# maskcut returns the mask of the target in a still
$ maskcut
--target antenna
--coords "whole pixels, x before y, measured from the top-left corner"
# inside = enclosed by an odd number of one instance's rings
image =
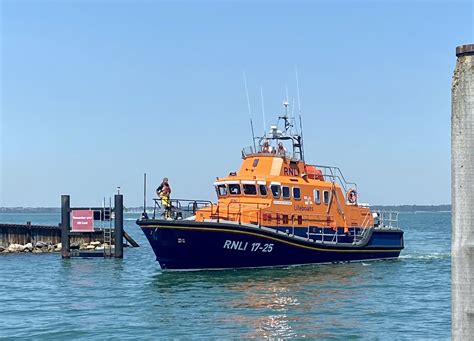
[[[299,114],[300,132],[300,139],[299,144],[300,142],[301,158],[304,163],[304,158],[303,139],[302,119],[301,110],[300,94],[299,85],[299,80],[297,66],[295,66],[295,70],[296,82],[297,89],[298,107]]]
[[[148,174],[144,173],[144,198],[143,196],[144,204],[144,214],[146,214],[146,184],[147,180],[146,179],[147,175]]]
[[[248,89],[247,84],[247,80],[245,72],[243,74],[244,78],[244,82],[245,86],[246,96],[248,107],[249,114],[250,120],[251,130],[252,134],[252,138],[255,152],[256,152],[255,135],[254,132],[252,119],[252,115],[249,97]]]
[[[298,71],[296,66],[295,66],[296,84],[297,88],[297,92],[298,106],[299,116],[301,116],[301,106],[300,97],[299,82]]]
[[[285,108],[285,115],[287,118],[288,114],[288,108],[289,104],[288,95],[288,87],[289,86],[285,85],[286,94],[286,98],[283,104]]]
[[[247,81],[245,71],[243,75],[244,76],[244,80],[246,95],[247,102],[248,106],[249,116],[251,117],[252,113],[251,115],[251,109],[249,97],[247,85]]]
[[[298,134],[298,129],[296,125],[296,121],[294,115],[295,99],[296,98],[292,98],[292,102],[291,109],[292,107],[291,113],[291,117],[294,123],[296,131]]]
[[[263,94],[263,89],[264,88],[260,87],[261,100],[262,110],[263,121],[264,137],[266,133],[265,113],[264,103]]]
[[[251,127],[252,135],[254,150],[255,154],[257,152],[255,139],[255,135],[254,130],[252,118],[250,118],[250,123]]]

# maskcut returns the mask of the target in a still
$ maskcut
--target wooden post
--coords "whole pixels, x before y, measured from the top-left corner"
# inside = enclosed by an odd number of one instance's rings
[[[62,258],[70,258],[70,245],[69,241],[70,221],[70,195],[62,195],[61,198],[61,239],[62,247],[61,252]]]
[[[474,340],[474,184],[474,44],[457,46],[456,52],[457,62],[452,83],[452,105],[451,132],[452,142],[451,146],[452,158],[451,168],[452,172],[452,302],[452,340]]]
[[[114,242],[115,240],[114,257],[117,258],[123,258],[123,195],[117,194],[115,195],[114,210],[115,215],[114,222]]]

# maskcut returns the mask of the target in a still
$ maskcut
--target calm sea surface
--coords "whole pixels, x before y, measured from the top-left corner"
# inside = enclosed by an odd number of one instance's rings
[[[215,339],[243,338],[350,339],[405,340],[420,339],[450,339],[450,259],[451,213],[400,214],[400,226],[404,227],[406,248],[399,260],[298,267],[290,268],[162,273],[144,236],[134,222],[138,214],[126,214],[125,228],[140,244],[141,248],[126,248],[124,260],[106,259],[82,259],[62,260],[59,254],[0,254],[0,338],[18,337],[28,339],[77,339],[100,340],[106,338],[123,339],[188,338]],[[56,214],[0,214],[0,222],[57,224],[61,218]]]

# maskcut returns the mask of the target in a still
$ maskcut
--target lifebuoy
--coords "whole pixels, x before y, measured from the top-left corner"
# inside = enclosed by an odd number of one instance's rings
[[[352,204],[356,203],[357,199],[357,192],[353,189],[349,189],[347,193],[347,198],[348,202]]]

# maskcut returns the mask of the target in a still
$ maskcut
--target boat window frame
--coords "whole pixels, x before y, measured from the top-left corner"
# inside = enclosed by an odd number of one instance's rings
[[[256,185],[255,183],[242,183],[242,193],[245,195],[252,196],[256,196],[258,195]],[[248,186],[253,186],[254,188],[254,192],[255,190],[254,194],[250,194],[245,192],[245,187]]]
[[[320,189],[314,189],[313,192],[314,203],[318,205],[322,204],[321,203],[321,194]],[[317,192],[317,196],[316,194]]]
[[[291,191],[289,186],[281,186],[281,195],[283,199],[291,199]],[[288,196],[285,196],[284,193],[284,189],[287,189],[288,191]]]
[[[261,182],[263,183],[257,183],[258,187],[258,191],[259,195],[263,197],[267,197],[268,195],[268,188],[266,184],[267,183]],[[263,194],[261,190],[263,188],[265,189],[265,193]]]
[[[292,187],[292,191],[293,199],[297,200],[301,200],[301,188],[297,186],[293,186],[295,187]],[[299,192],[298,198],[295,194],[295,190],[296,188]]]
[[[323,201],[325,205],[329,205],[331,198],[330,199],[330,194],[329,190],[323,190]],[[327,201],[326,198],[326,192],[327,194]]]
[[[225,197],[229,195],[229,192],[226,184],[221,184],[223,183],[216,185],[215,184],[216,190],[218,197]],[[223,187],[225,190],[225,194],[221,194],[219,189]]]
[[[227,195],[233,196],[237,196],[242,194],[242,190],[241,185],[240,183],[228,183],[227,185],[228,189],[228,193],[230,193]],[[231,193],[231,186],[237,186],[238,190],[238,193],[235,194]]]
[[[273,198],[278,199],[281,197],[281,185],[279,184],[272,184],[271,183],[270,188]],[[275,194],[273,190],[274,187],[278,189],[278,195],[275,195]]]

